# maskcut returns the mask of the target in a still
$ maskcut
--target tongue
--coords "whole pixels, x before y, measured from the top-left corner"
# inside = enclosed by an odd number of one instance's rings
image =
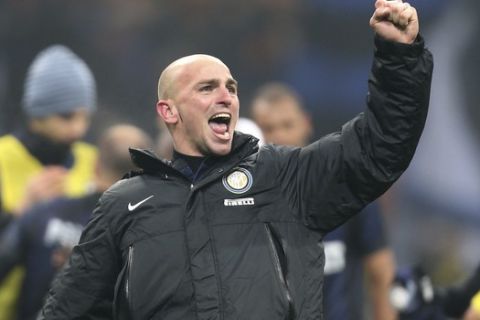
[[[228,128],[227,124],[223,123],[219,123],[211,121],[209,124],[210,128],[216,133],[221,135],[225,134],[226,131],[227,133]]]

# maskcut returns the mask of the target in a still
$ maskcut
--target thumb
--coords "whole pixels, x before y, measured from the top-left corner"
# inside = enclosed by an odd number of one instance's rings
[[[385,4],[386,0],[377,0],[375,3],[375,8],[377,9],[382,7],[386,5]]]

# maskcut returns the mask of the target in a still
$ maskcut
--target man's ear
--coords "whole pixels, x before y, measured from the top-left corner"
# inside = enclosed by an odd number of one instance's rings
[[[179,119],[178,114],[178,112],[175,106],[168,100],[159,100],[156,106],[158,115],[163,119],[166,124],[173,124],[177,123]]]

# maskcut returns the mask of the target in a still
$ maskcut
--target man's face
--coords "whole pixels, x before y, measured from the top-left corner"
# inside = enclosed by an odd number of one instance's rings
[[[90,123],[90,114],[84,109],[81,108],[69,113],[51,115],[43,118],[33,119],[31,123],[33,131],[43,136],[56,143],[66,144],[70,144],[83,138],[88,130]]]
[[[172,87],[172,97],[169,101],[174,112],[178,112],[178,118],[172,129],[172,134],[176,150],[181,153],[197,156],[218,155],[227,155],[231,150],[234,129],[239,115],[239,102],[237,94],[237,84],[227,67],[218,59],[200,58],[190,63],[177,67]]]
[[[268,102],[261,100],[256,102],[252,107],[254,120],[258,124],[262,131],[266,142],[275,144],[302,147],[307,144],[311,133],[311,125],[309,120],[305,113],[300,108],[295,100],[286,97],[272,105]]]

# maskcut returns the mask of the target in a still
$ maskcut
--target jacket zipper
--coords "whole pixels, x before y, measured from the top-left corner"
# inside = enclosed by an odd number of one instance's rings
[[[132,308],[131,294],[130,285],[132,273],[133,261],[134,246],[130,244],[128,251],[128,257],[127,264],[125,288],[125,295],[129,306],[130,312],[130,313],[133,311]]]
[[[276,244],[275,243],[274,236],[271,227],[269,223],[265,223],[264,226],[268,240],[271,253],[273,258],[273,262],[280,284],[281,290],[285,297],[288,304],[288,313],[285,319],[288,320],[294,320],[295,318],[294,303],[289,289],[286,280],[281,264]]]

